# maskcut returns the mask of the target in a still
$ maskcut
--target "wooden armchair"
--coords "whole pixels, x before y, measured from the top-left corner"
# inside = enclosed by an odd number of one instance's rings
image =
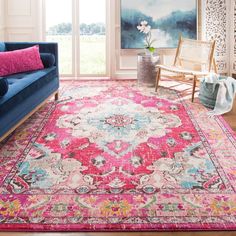
[[[175,73],[184,76],[182,77],[188,76],[192,76],[193,78],[192,101],[194,101],[194,97],[197,79],[198,77],[202,77],[207,75],[211,72],[212,68],[214,72],[217,73],[216,64],[214,59],[214,55],[215,41],[210,42],[206,41],[194,40],[180,37],[177,49],[173,66],[159,65],[156,66],[157,70],[157,74],[156,81],[155,91],[157,91],[158,86],[161,76],[161,71],[163,70]]]

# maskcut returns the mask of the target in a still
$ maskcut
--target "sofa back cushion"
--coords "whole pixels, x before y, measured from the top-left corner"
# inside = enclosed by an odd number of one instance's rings
[[[39,49],[38,45],[24,49],[11,51],[1,52],[0,53],[0,76],[4,76],[22,72],[37,70],[42,69],[44,68],[43,64],[40,58]]]
[[[0,42],[0,52],[4,52],[5,50],[5,43],[4,42]]]
[[[8,89],[8,80],[5,78],[1,78],[0,76],[0,99],[2,97],[7,93]]]

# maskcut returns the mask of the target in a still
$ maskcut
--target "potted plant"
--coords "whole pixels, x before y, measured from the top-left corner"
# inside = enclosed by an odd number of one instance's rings
[[[151,28],[151,26],[147,24],[149,23],[146,21],[141,21],[139,25],[138,24],[137,28],[141,33],[145,34],[145,43],[144,45],[146,50],[145,51],[146,54],[150,54],[149,55],[154,53],[155,52],[155,48],[152,46],[153,44],[156,40],[157,39],[152,39]]]

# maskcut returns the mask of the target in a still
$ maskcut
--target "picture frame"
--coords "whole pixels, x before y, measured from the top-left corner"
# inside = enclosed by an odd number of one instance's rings
[[[121,39],[121,49],[140,49],[145,47],[145,34],[139,31],[137,27],[142,21],[146,21],[151,27],[152,39],[155,41],[152,46],[156,48],[176,48],[180,34],[184,37],[195,39],[201,39],[200,34],[201,28],[200,21],[201,19],[199,11],[200,7],[200,0],[151,0],[147,1],[135,0],[120,0],[120,15],[121,23],[120,21]],[[158,8],[162,13],[156,14],[157,10]]]

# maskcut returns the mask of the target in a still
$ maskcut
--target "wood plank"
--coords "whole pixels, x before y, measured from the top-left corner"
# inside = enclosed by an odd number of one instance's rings
[[[236,96],[235,99],[234,104],[232,110],[228,113],[223,115],[223,116],[226,121],[235,132],[236,130]]]

